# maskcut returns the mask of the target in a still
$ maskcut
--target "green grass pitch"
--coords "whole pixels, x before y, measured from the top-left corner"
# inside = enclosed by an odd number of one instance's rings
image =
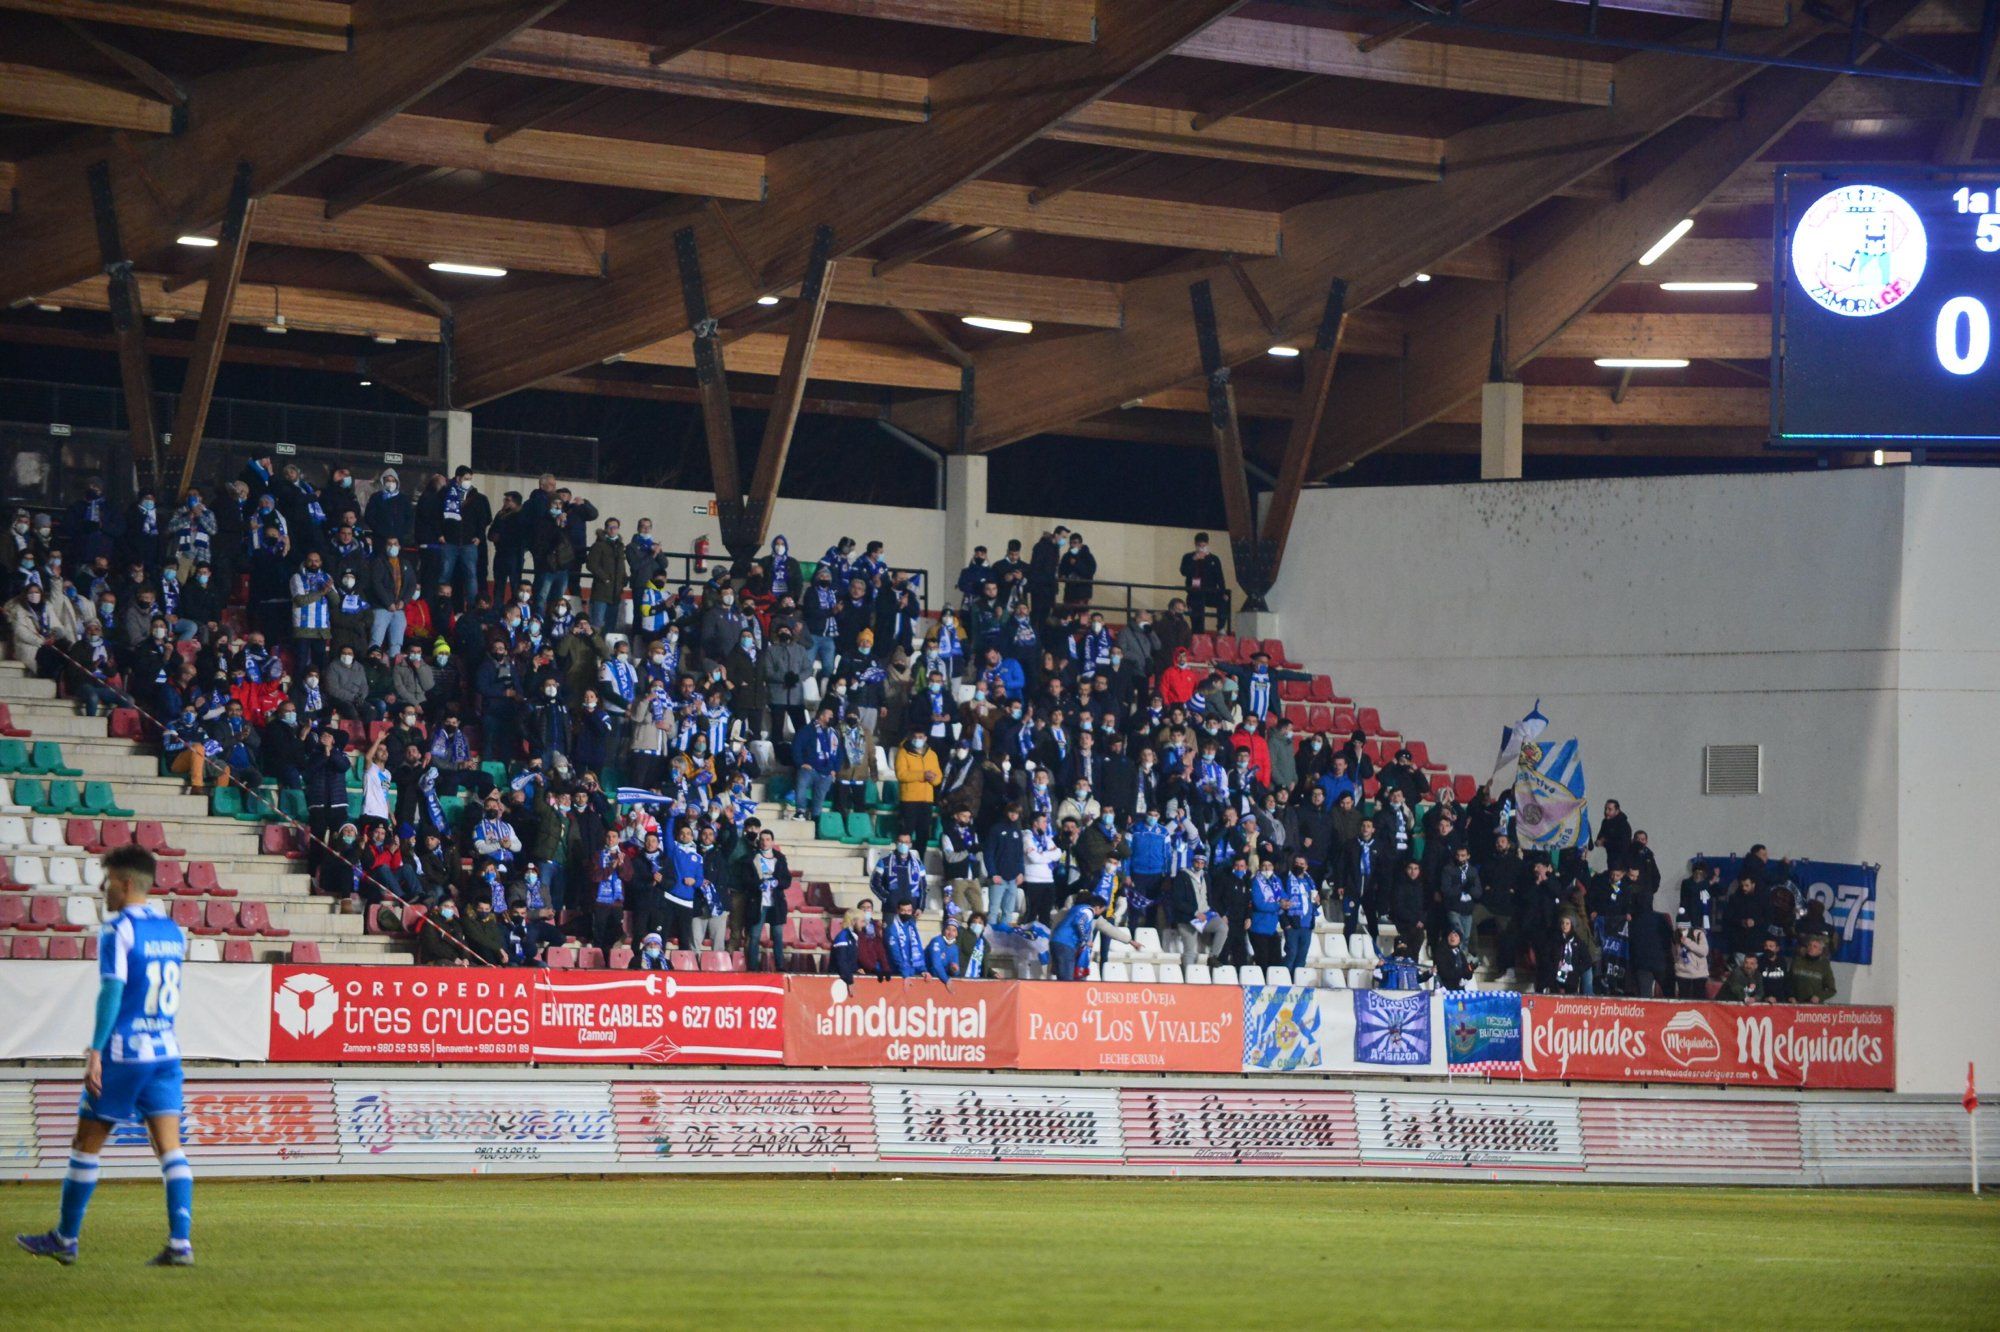
[[[1220,1180],[659,1177],[564,1180],[521,1177],[309,1182],[197,1181],[195,1270],[146,1269],[164,1229],[158,1184],[108,1183],[97,1190],[76,1267],[0,1254],[0,1327],[379,1327],[384,1326],[947,1329],[974,1328],[1684,1328],[1994,1327],[2000,1324],[2000,1206],[1960,1194]],[[0,1218],[9,1234],[51,1224],[58,1188],[44,1184],[0,1188]]]

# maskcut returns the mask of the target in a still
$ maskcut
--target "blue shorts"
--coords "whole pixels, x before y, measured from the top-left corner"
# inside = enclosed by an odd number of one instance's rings
[[[78,1109],[79,1116],[115,1125],[144,1120],[160,1115],[180,1115],[183,1108],[183,1074],[179,1058],[135,1063],[115,1063],[107,1060],[102,1063],[102,1091],[93,1097],[86,1087],[81,1096]]]

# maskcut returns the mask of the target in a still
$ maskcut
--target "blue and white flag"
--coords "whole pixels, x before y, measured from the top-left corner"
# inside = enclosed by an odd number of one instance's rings
[[[1569,739],[1551,751],[1532,739],[1522,744],[1515,786],[1517,839],[1523,850],[1546,850],[1585,845],[1591,840],[1585,781],[1578,740]]]
[[[1431,1058],[1431,998],[1430,994],[1391,995],[1372,990],[1351,991],[1354,1008],[1355,1036],[1354,1058],[1358,1065],[1427,1065]]]
[[[1493,775],[1496,780],[1505,772],[1518,765],[1523,745],[1538,738],[1548,724],[1548,719],[1540,711],[1538,698],[1533,708],[1517,725],[1504,726]]]
[[[677,797],[673,795],[663,794],[643,788],[619,787],[615,793],[616,803],[623,805],[654,805],[663,806],[675,804]]]

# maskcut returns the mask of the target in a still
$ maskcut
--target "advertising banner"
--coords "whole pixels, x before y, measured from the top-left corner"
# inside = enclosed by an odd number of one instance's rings
[[[769,1083],[651,1083],[615,1083],[612,1088],[619,1159],[629,1161],[784,1163],[790,1161],[838,1162],[874,1159],[876,1152],[872,1103],[867,1086],[860,1084]]]
[[[1745,1005],[1533,995],[1523,998],[1525,1021],[1523,1072],[1528,1079],[1627,1082],[1687,1082],[1795,1088],[1892,1089],[1895,1064],[1893,1011],[1885,1007]]]
[[[1016,1001],[1020,986],[1012,981],[975,981],[950,985],[934,979],[862,979],[851,989],[836,977],[792,976],[786,978],[784,1054],[787,1065],[811,1067],[1007,1068],[1017,1066]]]
[[[1128,1164],[1260,1165],[1278,1163],[1293,1166],[1354,1164],[1360,1160],[1353,1094],[1341,1091],[1223,1090],[1122,1089],[1118,1095]]]
[[[616,1160],[615,1127],[608,1083],[516,1082],[342,1081],[334,1084],[342,1160],[350,1163],[386,1159],[436,1161],[466,1165],[503,1162],[552,1162],[566,1168]]]
[[[206,1161],[227,1163],[240,1160],[333,1161],[340,1155],[334,1101],[331,1083],[207,1081],[188,1080],[183,1087],[182,1144]],[[72,1080],[35,1082],[34,1104],[41,1160],[45,1164],[65,1164],[76,1125],[81,1082]],[[145,1124],[134,1121],[114,1127],[100,1154],[106,1164],[155,1160]]]
[[[1522,1037],[1522,998],[1517,992],[1451,991],[1443,996],[1443,1025],[1450,1067],[1462,1071],[1512,1074],[1520,1069]]]
[[[1581,1102],[1581,1126],[1586,1157],[1592,1169],[1659,1168],[1740,1172],[1755,1170],[1799,1170],[1803,1165],[1799,1105],[1787,1102],[1695,1103],[1666,1100],[1587,1099]]]
[[[524,970],[343,966],[303,967],[272,967],[269,988],[270,1058],[275,1062],[459,1062],[780,1063],[783,1058],[783,978],[775,976],[652,972],[555,972]]]
[[[977,1085],[873,1085],[872,1093],[880,1158],[885,1161],[1024,1162],[1043,1161],[1114,1163],[1123,1160],[1118,1091],[1108,1087],[1044,1088],[985,1083]]]
[[[96,962],[20,960],[0,968],[0,1012],[8,1019],[0,1024],[0,1059],[75,1058],[90,1040],[98,982]],[[184,966],[176,1035],[184,1058],[260,1062],[268,1057],[268,1025],[264,1017],[270,968],[260,964],[189,963]]]
[[[1234,986],[1029,982],[1020,984],[1018,1068],[1095,1071],[1239,1072],[1242,1056],[1243,997]]]
[[[1501,1166],[1517,1169],[1581,1170],[1585,1162],[1576,1101],[1480,1096],[1355,1093],[1354,1102],[1363,1162],[1373,1164]]]

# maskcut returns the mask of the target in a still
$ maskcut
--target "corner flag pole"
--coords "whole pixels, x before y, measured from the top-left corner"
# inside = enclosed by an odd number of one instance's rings
[[[1970,1120],[1971,1178],[1971,1192],[1976,1198],[1981,1194],[1978,1119],[1977,1113],[1978,1105],[1974,1064],[1969,1061],[1967,1083],[1962,1102]]]

